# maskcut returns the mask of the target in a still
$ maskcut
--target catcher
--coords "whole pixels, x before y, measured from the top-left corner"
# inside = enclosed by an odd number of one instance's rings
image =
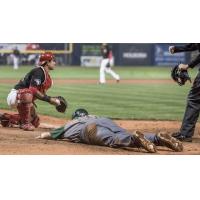
[[[13,115],[5,113],[0,115],[1,125],[5,127],[9,127],[13,125],[20,125],[20,128],[26,131],[32,131],[39,126],[40,122],[39,116],[37,114],[34,106],[37,99],[44,101],[52,105],[56,106],[56,109],[60,112],[65,112],[67,105],[66,101],[61,97],[51,97],[46,94],[47,90],[53,85],[52,80],[49,74],[49,72],[55,68],[56,63],[54,55],[50,52],[45,52],[40,55],[39,62],[39,66],[37,66],[28,73],[26,74],[24,78],[19,81],[10,92],[8,95],[7,100],[8,105],[12,108],[17,108],[18,114]]]
[[[193,85],[188,95],[187,99],[187,103],[185,112],[181,127],[179,132],[175,133],[172,134],[172,136],[182,141],[188,142],[192,142],[192,137],[194,134],[195,126],[199,116],[200,108],[200,73],[199,71],[193,83]],[[180,76],[176,77],[176,76],[172,79],[178,79],[179,77],[179,81],[180,85],[184,85],[185,81],[190,80],[187,75],[187,70],[193,68],[198,64],[200,63],[200,53],[199,53],[197,57],[188,64],[179,64],[178,67],[179,70],[182,71],[182,80],[180,79],[181,77]],[[191,43],[184,46],[170,46],[168,51],[172,54],[180,52],[192,51],[196,51],[197,50],[200,52],[200,44],[198,43]],[[175,67],[174,70],[176,70]]]
[[[168,135],[163,133],[155,134],[146,134],[144,135],[138,131],[136,131],[132,134],[127,131],[116,124],[111,120],[107,118],[94,116],[89,114],[87,110],[83,109],[77,109],[72,115],[72,121],[68,123],[64,126],[51,131],[52,132],[48,132],[40,133],[42,134],[36,138],[47,139],[65,139],[72,142],[79,143],[83,143],[93,145],[97,145],[110,147],[115,148],[123,148],[127,147],[136,148],[142,148],[149,152],[153,153],[156,152],[156,146],[160,145],[161,146],[165,146],[177,152],[182,151],[183,149],[182,143],[174,138]]]

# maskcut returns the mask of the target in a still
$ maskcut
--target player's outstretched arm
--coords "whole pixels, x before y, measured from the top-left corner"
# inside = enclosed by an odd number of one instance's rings
[[[52,139],[50,132],[45,132],[41,133],[38,137],[37,135],[36,139]]]

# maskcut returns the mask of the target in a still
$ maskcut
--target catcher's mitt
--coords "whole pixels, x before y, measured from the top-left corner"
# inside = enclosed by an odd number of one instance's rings
[[[185,84],[187,82],[185,81],[190,81],[191,83],[191,79],[189,75],[187,70],[180,70],[177,64],[176,66],[172,68],[171,72],[171,76],[173,80],[179,84],[181,86]]]
[[[68,104],[64,97],[60,96],[59,96],[55,97],[55,98],[59,99],[60,103],[60,105],[58,106],[56,106],[56,110],[59,112],[64,113],[66,110],[68,106]]]

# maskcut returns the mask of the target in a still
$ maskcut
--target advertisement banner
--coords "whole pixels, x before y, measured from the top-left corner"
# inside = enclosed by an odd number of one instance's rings
[[[81,56],[81,66],[90,67],[99,67],[101,62],[102,58],[101,56]]]
[[[169,50],[169,45],[167,44],[155,44],[154,49],[154,59],[155,57],[154,63],[155,65],[164,66],[171,66],[175,65],[179,63],[185,63],[186,61],[186,53],[184,52],[179,53],[175,54],[170,54],[168,48]]]
[[[119,52],[120,60],[120,65],[124,66],[142,65],[151,65],[152,63],[152,59],[151,55],[152,45],[150,44],[135,44],[131,43],[129,44],[120,44],[120,54]]]

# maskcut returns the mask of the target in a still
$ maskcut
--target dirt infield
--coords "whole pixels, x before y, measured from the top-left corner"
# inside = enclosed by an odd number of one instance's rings
[[[80,155],[84,154],[99,154],[103,155],[110,154],[124,155],[135,154],[147,154],[144,150],[138,149],[116,149],[104,147],[81,144],[76,144],[64,141],[39,140],[34,138],[42,132],[47,131],[55,127],[58,127],[66,122],[66,120],[62,119],[45,116],[41,116],[41,123],[40,127],[33,132],[26,132],[18,128],[4,128],[0,126],[0,154],[10,154],[8,155],[19,154],[28,155],[32,154],[36,155],[69,154],[75,155],[76,154]],[[153,132],[166,131],[167,133],[171,133],[176,131],[180,128],[181,122],[175,121],[148,121],[116,120],[115,122],[124,128],[131,132],[134,130],[139,130],[143,132]],[[176,153],[169,150],[163,147],[158,147],[158,154],[200,154],[200,123],[198,123],[196,129],[193,143],[184,143],[184,151],[180,153]],[[124,84],[132,83],[133,84],[141,84],[146,83],[153,84],[157,83],[170,84],[174,82],[170,80],[122,80],[121,83]],[[86,84],[90,83],[93,84],[97,84],[97,80],[71,80],[57,79],[53,81],[60,84],[81,84],[79,83]],[[0,79],[0,83],[8,83],[15,84],[17,80]],[[112,84],[117,83],[112,80],[108,80],[108,84]],[[0,110],[0,113],[5,112],[4,110]]]
[[[144,150],[140,149],[115,149],[106,147],[96,146],[81,144],[77,144],[65,141],[40,140],[34,138],[42,132],[50,130],[54,127],[58,127],[66,122],[66,120],[52,117],[45,116],[41,116],[41,123],[40,127],[33,132],[27,132],[22,130],[18,128],[4,128],[0,126],[0,155],[17,155],[15,154],[23,155],[42,155],[64,155],[84,155],[88,154],[91,155],[96,154],[105,155],[109,154],[110,155],[116,154],[114,155],[148,154]],[[115,122],[124,128],[131,132],[136,129],[145,132],[154,132],[165,131],[169,133],[173,132],[178,130],[180,126],[180,122],[176,121],[143,121],[121,120],[116,120]],[[158,154],[181,154],[185,155],[190,154],[200,154],[200,124],[198,122],[195,134],[194,141],[191,143],[184,143],[184,151],[180,153],[176,153],[171,151],[164,147],[158,147]],[[4,112],[2,109],[0,112]]]

